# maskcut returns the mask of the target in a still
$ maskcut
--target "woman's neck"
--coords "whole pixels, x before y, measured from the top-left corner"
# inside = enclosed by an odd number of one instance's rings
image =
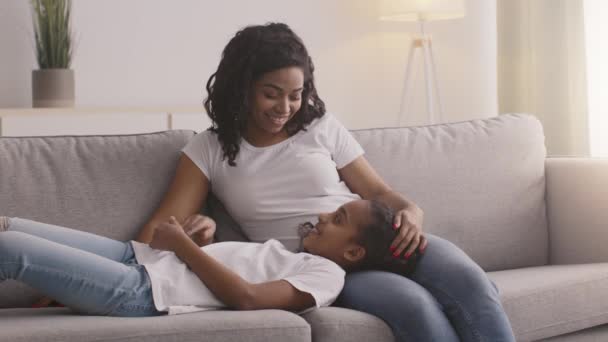
[[[289,138],[289,135],[285,129],[275,134],[269,133],[260,129],[256,127],[248,126],[244,135],[244,137],[248,143],[255,147],[265,147],[273,145],[281,142]]]

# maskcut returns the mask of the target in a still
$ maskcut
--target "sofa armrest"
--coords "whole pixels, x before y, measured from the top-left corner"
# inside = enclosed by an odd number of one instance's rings
[[[608,262],[608,159],[588,158],[547,158],[545,163],[546,181],[546,193],[547,215],[549,228],[550,250],[549,260],[551,264],[566,264],[600,262]]]

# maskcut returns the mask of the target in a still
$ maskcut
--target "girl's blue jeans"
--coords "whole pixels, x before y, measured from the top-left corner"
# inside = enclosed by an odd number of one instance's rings
[[[153,302],[150,280],[143,266],[137,263],[130,243],[117,241],[90,233],[19,218],[9,218],[8,231],[0,232],[0,280],[13,279],[24,283],[53,299],[81,314],[135,317],[165,315],[156,309]]]
[[[510,323],[499,299],[498,289],[481,268],[460,249],[449,241],[430,234],[424,234],[428,241],[428,245],[423,256],[418,262],[415,272],[409,277],[381,271],[364,271],[347,274],[345,286],[335,305],[369,313],[383,319],[391,328],[398,342],[425,341],[450,342],[461,341],[514,342],[515,340]]]

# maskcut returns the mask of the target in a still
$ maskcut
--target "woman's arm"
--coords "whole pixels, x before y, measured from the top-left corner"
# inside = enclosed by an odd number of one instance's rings
[[[189,267],[217,298],[229,307],[241,310],[278,309],[300,311],[315,305],[314,298],[308,293],[300,291],[284,280],[255,284],[250,283],[203,251],[184,232],[178,222],[173,219],[169,222],[166,222],[158,226],[150,247],[172,251]]]
[[[402,195],[392,190],[377,173],[364,157],[360,156],[350,163],[338,170],[340,177],[346,184],[351,191],[359,195],[364,199],[370,200],[373,199],[380,201],[396,211],[418,206],[414,202],[406,198]]]
[[[423,212],[421,208],[412,201],[391,189],[377,173],[364,157],[360,156],[350,163],[338,170],[340,177],[346,184],[351,191],[359,195],[364,199],[371,200],[377,200],[387,205],[395,211],[395,219],[394,223],[395,229],[401,228],[399,234],[392,243],[391,248],[395,256],[399,256],[407,248],[404,255],[407,259],[419,247],[422,253],[426,247],[427,242],[422,233]]]
[[[144,243],[149,243],[152,239],[155,227],[161,223],[167,221],[170,216],[174,216],[181,222],[192,215],[199,212],[200,208],[204,205],[209,189],[209,181],[202,171],[183,153],[179,160],[175,176],[159,207],[158,207],[149,220],[143,227],[135,240]]]

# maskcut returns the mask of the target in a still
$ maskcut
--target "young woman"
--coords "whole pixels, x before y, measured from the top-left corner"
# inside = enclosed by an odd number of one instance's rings
[[[174,216],[156,227],[150,246],[135,241],[123,242],[84,232],[19,218],[0,217],[0,280],[13,279],[23,282],[78,312],[88,314],[137,317],[190,312],[228,307],[243,310],[266,309],[282,309],[300,312],[316,307],[328,306],[336,299],[343,287],[345,271],[380,268],[402,273],[407,270],[397,263],[387,262],[388,248],[395,234],[391,226],[393,218],[391,210],[379,202],[356,200],[341,206],[337,211],[320,215],[316,225],[304,224],[300,230],[302,252],[294,253],[287,250],[279,241],[272,239],[264,243],[242,242],[221,242],[198,247]]]

